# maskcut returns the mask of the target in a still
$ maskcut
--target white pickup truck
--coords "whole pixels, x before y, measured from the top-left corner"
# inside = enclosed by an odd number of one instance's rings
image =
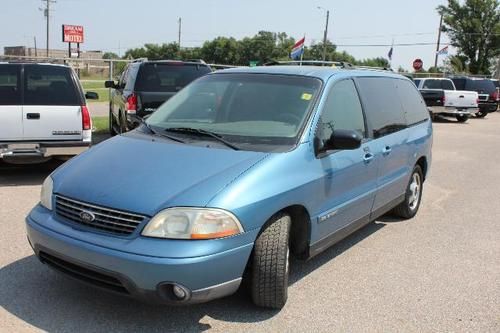
[[[11,163],[36,163],[43,162],[53,157],[66,159],[88,149],[91,144],[91,133],[92,127],[91,118],[86,103],[86,98],[93,99],[98,98],[97,94],[89,92],[85,95],[77,77],[70,67],[62,65],[26,63],[0,63],[0,160]]]
[[[478,93],[471,91],[457,91],[454,84],[451,79],[443,78],[421,78],[413,80],[420,91],[432,116],[439,115],[454,117],[460,122],[466,122],[470,116],[479,112],[478,101]]]

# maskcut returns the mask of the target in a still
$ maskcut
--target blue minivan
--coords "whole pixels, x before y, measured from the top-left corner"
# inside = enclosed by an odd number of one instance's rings
[[[40,261],[74,278],[123,295],[170,304],[190,304],[227,296],[238,290],[243,278],[247,279],[253,301],[258,307],[281,308],[286,303],[290,256],[306,259],[311,258],[356,230],[389,212],[405,219],[413,217],[419,209],[423,187],[431,162],[432,126],[425,104],[418,90],[409,79],[391,72],[306,66],[274,66],[225,70],[209,74],[193,82],[165,103],[135,130],[108,140],[77,156],[54,171],[43,183],[40,202],[26,218],[28,239]]]

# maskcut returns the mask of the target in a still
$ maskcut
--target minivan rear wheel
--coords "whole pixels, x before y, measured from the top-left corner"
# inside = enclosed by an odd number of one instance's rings
[[[411,218],[415,216],[420,206],[423,189],[423,181],[424,181],[422,169],[418,164],[414,168],[407,187],[404,201],[396,207],[394,208],[393,213],[398,216],[407,219]]]
[[[269,223],[262,233],[258,237],[254,246],[254,251],[252,259],[251,290],[253,302],[258,306],[277,309],[281,309],[286,303],[288,294],[289,258],[289,238],[291,223],[291,219],[289,215],[281,213],[272,217]]]

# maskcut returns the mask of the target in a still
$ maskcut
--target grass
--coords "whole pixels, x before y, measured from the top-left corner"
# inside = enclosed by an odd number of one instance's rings
[[[93,117],[92,119],[93,129],[93,133],[96,134],[107,134],[109,131],[109,124],[108,117],[106,116],[102,116],[100,117]]]
[[[82,86],[85,92],[90,91],[98,93],[100,99],[96,100],[88,100],[89,103],[96,102],[109,102],[109,89],[104,87],[104,80],[98,81],[87,81],[83,80],[82,82],[81,80]]]

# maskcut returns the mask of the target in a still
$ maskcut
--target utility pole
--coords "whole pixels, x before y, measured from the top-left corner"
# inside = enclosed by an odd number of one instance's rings
[[[32,37],[34,38],[34,42],[35,56],[36,57],[38,56],[37,51],[37,49],[36,36]]]
[[[181,33],[182,21],[181,17],[179,17],[178,22],[178,45],[180,51],[181,45]]]
[[[443,21],[443,15],[441,15],[439,27],[437,43],[435,58],[435,62],[434,66],[437,70],[438,62],[438,57],[439,57],[438,53],[440,49],[440,44],[441,36]]]
[[[326,20],[324,32],[323,45],[323,61],[326,61],[327,41],[328,30],[329,18],[329,10],[324,9],[326,8],[320,7],[318,6],[317,8],[322,10],[326,10]]]
[[[42,0],[42,2],[45,2],[45,7],[46,8],[40,9],[44,11],[44,14],[46,18],[46,57],[49,57],[49,42],[50,36],[49,38],[50,26],[50,4],[57,2],[54,0]]]

